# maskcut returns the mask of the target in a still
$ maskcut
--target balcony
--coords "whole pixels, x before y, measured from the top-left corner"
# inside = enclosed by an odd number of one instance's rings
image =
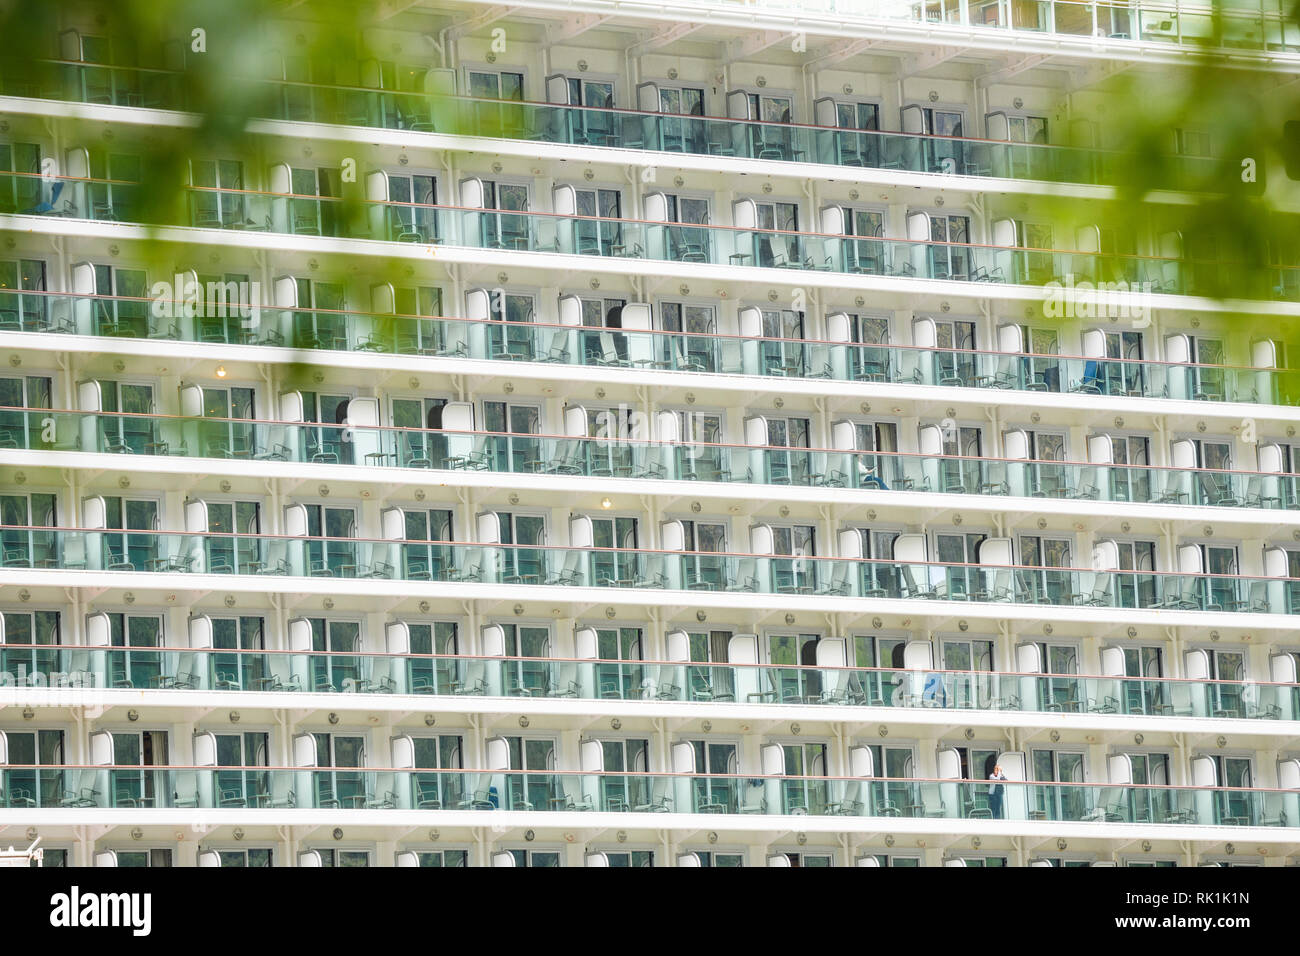
[[[811,163],[835,167],[1108,187],[1121,181],[1131,157],[1118,152],[1092,148],[729,118],[435,94],[248,78],[233,80],[247,89],[253,115],[271,120],[455,135],[662,153],[735,158],[775,163]],[[161,70],[71,62],[43,61],[0,68],[0,95],[177,111],[189,109],[186,74]],[[1172,158],[1170,190],[1198,188],[1218,165],[1215,159],[1181,156]]]
[[[1053,284],[1060,293],[1084,280],[1101,288],[1099,308],[1138,318],[1148,293],[1195,296],[1222,295],[1269,301],[1300,301],[1300,265],[1269,264],[1253,288],[1243,287],[1243,270],[1231,261],[1112,254],[965,243],[762,229],[746,225],[730,226],[595,217],[376,200],[349,200],[316,195],[185,187],[187,213],[183,223],[134,223],[342,238],[441,243],[450,246],[651,261],[943,281],[1038,288]],[[52,181],[48,198],[24,213],[126,223],[136,206],[126,197],[116,203],[95,199],[104,182],[66,177]],[[37,174],[8,174],[2,176],[22,188]],[[125,196],[133,184],[122,184],[118,190]]]
[[[0,330],[415,356],[792,379],[1096,396],[1275,405],[1293,404],[1294,373],[1288,369],[975,350],[742,335],[658,331],[650,328],[607,329],[538,321],[512,321],[237,304],[196,315],[139,297],[0,291]]]
[[[436,697],[502,697],[731,705],[742,704],[884,708],[903,712],[921,710],[1115,715],[1119,717],[1182,717],[1268,721],[1300,721],[1300,685],[1267,682],[856,667],[719,664],[680,660],[615,660],[344,652],[0,644],[0,669],[10,686],[57,688],[128,688],[154,690],[409,695]]]
[[[1051,821],[1252,827],[1295,827],[1300,793],[1282,790],[1005,781],[997,793],[990,783],[951,779],[755,776],[683,773],[666,774],[557,771],[229,767],[9,767],[3,770],[4,789],[12,807],[148,809],[177,808],[383,810],[648,813],[854,818],[920,818],[943,820]]]
[[[1276,510],[1300,510],[1300,476],[1292,474],[1087,463],[672,441],[635,441],[620,439],[233,419],[0,408],[0,448],[236,460],[575,477],[621,478],[930,493]]]
[[[168,574],[315,577],[455,583],[466,594],[480,585],[613,588],[636,591],[698,591],[942,602],[993,603],[1060,607],[1141,609],[1290,615],[1300,613],[1300,578],[1108,570],[752,554],[664,551],[584,547],[558,548],[535,546],[344,538],[184,533],[105,529],[58,529],[3,526],[0,531],[16,543],[8,570],[25,569]]]

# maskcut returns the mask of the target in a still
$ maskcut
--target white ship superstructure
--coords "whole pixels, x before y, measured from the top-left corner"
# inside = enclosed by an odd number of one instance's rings
[[[1231,251],[1178,229],[1184,185],[1223,148],[1193,126],[1170,131],[1170,188],[1148,198],[1144,230],[1117,229],[1109,216],[1122,166],[1110,148],[1106,79],[1128,71],[1188,70],[1214,32],[1206,6],[1040,0],[903,3],[378,3],[349,56],[322,54],[312,3],[269,16],[257,76],[231,80],[254,101],[250,149],[204,146],[173,183],[152,176],[162,148],[195,122],[203,51],[190,23],[136,36],[102,13],[65,12],[29,63],[0,70],[0,706],[0,843],[41,846],[45,866],[1095,866],[1294,865],[1300,852],[1300,437],[1288,331],[1300,316],[1300,257],[1279,243],[1263,286],[1223,298]],[[1240,12],[1234,62],[1259,74],[1300,70],[1300,30],[1275,7]]]

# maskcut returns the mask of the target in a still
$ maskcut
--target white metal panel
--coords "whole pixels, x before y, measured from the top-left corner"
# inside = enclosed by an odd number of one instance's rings
[[[189,533],[205,533],[209,531],[209,520],[207,503],[200,499],[192,499],[184,502],[184,528]]]
[[[622,306],[621,319],[622,328],[626,331],[649,331],[653,329],[652,308],[648,303],[633,302]]]
[[[509,770],[509,747],[506,738],[498,736],[490,738],[485,742],[486,762],[487,769],[495,771]]]
[[[839,530],[838,537],[838,556],[847,559],[863,559],[863,545],[861,532],[855,528]]]
[[[909,104],[902,107],[901,112],[901,118],[902,132],[909,134],[922,134],[926,132],[924,112],[922,106],[915,104]]]
[[[854,746],[849,749],[849,776],[866,778],[875,776],[874,757],[870,748],[866,746]]]
[[[1092,570],[1099,571],[1111,571],[1120,569],[1120,555],[1118,543],[1111,539],[1103,539],[1096,542],[1092,551]]]
[[[733,201],[732,205],[733,215],[733,226],[739,229],[753,229],[758,227],[758,221],[757,206],[753,199],[742,199]]]
[[[768,776],[780,776],[786,773],[784,750],[780,744],[765,744],[760,749],[761,774]]]
[[[1094,358],[1106,358],[1105,333],[1099,329],[1085,329],[1082,334],[1082,353],[1085,357]]]
[[[774,854],[767,857],[766,865],[769,867],[791,867],[791,863],[789,857],[784,854]]]
[[[277,276],[273,281],[273,304],[279,308],[295,308],[299,306],[298,297],[298,286],[297,281],[293,276]]]
[[[677,443],[682,441],[679,415],[673,411],[659,411],[657,415],[656,435],[659,442]]]
[[[651,82],[642,82],[636,86],[637,109],[646,112],[661,112],[661,102],[658,84]]]
[[[505,640],[504,631],[501,625],[490,624],[482,626],[480,632],[481,652],[484,657],[505,656]]]
[[[475,321],[487,320],[490,316],[491,298],[490,292],[486,289],[476,288],[467,291],[465,296],[466,302],[466,318]]]
[[[583,773],[604,773],[603,748],[601,741],[588,739],[580,742],[579,748],[580,754],[580,766]]]
[[[284,506],[284,535],[300,537],[308,534],[308,515],[305,505],[295,503]]]
[[[609,867],[609,863],[608,858],[605,853],[599,852],[586,853],[583,864],[587,867]]]
[[[553,187],[552,192],[553,212],[557,215],[572,216],[577,214],[576,190],[570,185],[558,185]]]
[[[197,385],[181,385],[179,392],[179,399],[180,415],[187,417],[202,417],[204,412],[203,389]]]
[[[760,524],[751,526],[749,530],[750,553],[757,555],[767,555],[774,554],[774,533],[769,525]]]
[[[1252,364],[1255,368],[1264,369],[1273,369],[1277,367],[1277,347],[1274,341],[1266,339],[1253,342],[1251,348]]]
[[[309,868],[318,868],[323,867],[323,861],[320,852],[315,850],[307,850],[298,852],[298,859],[297,863],[298,867]]]
[[[403,540],[406,534],[405,519],[405,513],[403,509],[396,507],[384,508],[380,513],[381,537],[387,540]]]
[[[89,736],[90,766],[111,766],[114,761],[113,740],[110,731],[93,731]]]
[[[1033,674],[1042,673],[1043,669],[1041,655],[1041,650],[1038,644],[1031,642],[1017,644],[1015,651],[1016,655],[1016,668],[1019,673]]]
[[[1024,752],[1013,751],[999,753],[996,764],[1001,767],[1008,781],[1023,781],[1028,780],[1026,758]]]
[[[557,104],[576,105],[572,100],[570,87],[566,76],[562,74],[550,74],[545,79],[545,86],[548,102]]]
[[[279,406],[280,420],[284,422],[301,422],[305,420],[305,401],[301,393],[297,391],[291,391],[280,395]]]
[[[961,762],[960,755],[955,748],[945,748],[937,751],[936,758],[936,778],[941,779],[961,779]]]
[[[851,332],[851,322],[848,315],[843,312],[836,312],[827,316],[827,340],[833,342],[850,342],[852,337]]]
[[[685,547],[685,531],[682,522],[675,520],[661,523],[660,530],[660,548],[664,551],[682,551]]]
[[[1120,753],[1109,755],[1107,759],[1108,783],[1115,785],[1129,785],[1133,783],[1132,763],[1128,754]]]
[[[94,858],[94,866],[98,868],[103,867],[117,867],[118,865],[116,852],[112,850],[97,851]]]
[[[758,119],[751,114],[751,105],[749,95],[745,90],[731,90],[726,93],[727,117],[731,119],[748,120]]]
[[[928,670],[933,668],[933,646],[927,641],[908,641],[904,647],[904,668],[910,670]]]
[[[396,769],[408,769],[415,768],[415,742],[409,735],[399,735],[391,738],[390,743],[392,766]]]
[[[680,774],[693,774],[697,772],[694,745],[689,742],[678,742],[673,744],[671,750],[672,772]]]
[[[907,239],[914,241],[930,241],[931,235],[931,224],[928,212],[918,211],[907,214],[906,225]]]
[[[699,856],[693,853],[685,853],[677,855],[676,864],[679,867],[701,867],[701,862]]]
[[[1015,220],[1007,219],[999,219],[992,222],[991,237],[991,244],[996,246],[1007,247],[1019,246]]]
[[[499,544],[502,540],[500,517],[494,512],[482,512],[476,515],[477,542],[485,544]]]
[[[486,197],[486,190],[483,181],[475,176],[460,181],[459,186],[460,205],[464,208],[471,209],[479,209],[484,208]]]
[[[1282,473],[1284,457],[1282,447],[1275,443],[1258,445],[1258,467],[1260,472],[1275,473]]]
[[[456,70],[447,68],[433,68],[426,70],[424,80],[423,89],[426,94],[437,96],[455,96],[457,91]]]
[[[474,418],[473,405],[468,402],[450,402],[442,407],[442,421],[443,429],[447,431],[474,431]]]
[[[99,381],[90,380],[78,383],[78,400],[80,409],[84,411],[93,412],[103,411],[102,390]]]
[[[679,629],[668,632],[665,637],[666,649],[666,660],[671,661],[690,661],[690,654],[689,635],[684,631]]]
[[[1171,442],[1171,466],[1180,469],[1190,469],[1196,467],[1196,455],[1194,442],[1188,439],[1182,439]]]
[[[371,285],[371,310],[376,313],[383,314],[394,314],[396,310],[396,298],[393,283],[383,282]]]
[[[879,867],[880,865],[879,860],[873,856],[861,856],[855,862],[855,866],[860,867]]]
[[[1191,346],[1189,337],[1183,333],[1165,336],[1165,361],[1173,363],[1187,363],[1191,361]]]
[[[1186,544],[1178,546],[1178,564],[1179,572],[1183,574],[1204,574],[1203,553],[1201,547],[1195,544]]]
[[[1025,351],[1022,328],[1018,325],[1009,323],[997,326],[997,333],[998,351],[1012,353],[1021,353]]]
[[[0,730],[0,767],[9,764],[7,738],[6,733]]]
[[[739,334],[746,337],[757,338],[762,336],[762,312],[758,307],[748,306],[739,310],[738,315]]]
[[[1001,111],[989,112],[985,117],[986,129],[986,138],[990,140],[1009,141],[1009,124],[1007,114]]]
[[[292,193],[292,171],[288,163],[277,163],[270,167],[268,178],[269,192],[283,195]]]
[[[838,127],[838,111],[836,101],[829,97],[821,97],[814,101],[813,121],[815,125],[826,127]]]
[[[1297,683],[1297,669],[1295,657],[1288,653],[1270,655],[1270,679],[1274,682],[1292,684]]]
[[[312,633],[310,621],[305,618],[300,617],[292,619],[288,622],[288,643],[290,651],[303,652],[312,650]]]
[[[920,563],[928,561],[928,549],[926,535],[917,533],[907,533],[898,535],[894,540],[893,555],[895,562],[902,564]]]
[[[583,660],[596,659],[598,655],[598,635],[596,629],[589,627],[583,627],[575,630],[575,657]]]
[[[1088,435],[1087,442],[1088,461],[1093,464],[1112,464],[1114,460],[1114,451],[1112,439],[1109,435]]]
[[[1277,761],[1277,768],[1278,788],[1285,790],[1300,790],[1300,759],[1294,758],[1284,758]]]
[[[832,449],[849,451],[856,450],[857,434],[855,423],[851,421],[842,420],[831,423],[831,445]]]
[[[419,865],[417,854],[413,851],[401,851],[395,854],[395,867],[418,867]]]
[[[576,549],[589,549],[594,547],[594,533],[592,519],[585,515],[574,515],[569,518],[569,547]]]
[[[587,409],[580,405],[567,405],[563,411],[564,434],[571,437],[588,437],[589,415]]]
[[[316,737],[309,733],[302,733],[294,736],[292,740],[292,754],[294,767],[309,768],[319,766]]]
[[[410,653],[410,638],[408,625],[402,621],[393,621],[385,624],[385,652],[391,654],[400,654],[404,655]]]
[[[1003,443],[1004,457],[1010,459],[1029,459],[1029,436],[1023,429],[1015,429],[1004,432],[1003,437]]]
[[[1184,678],[1191,680],[1209,680],[1210,669],[1208,653],[1204,649],[1194,648],[1184,652]]]
[[[197,866],[203,868],[221,867],[219,855],[216,851],[210,850],[203,850],[197,854]]]
[[[1100,229],[1095,225],[1086,225],[1076,229],[1076,249],[1080,252],[1090,254],[1096,254],[1101,252]]]
[[[196,732],[193,737],[193,765],[200,767],[217,766],[217,741],[215,735],[210,732]]]
[[[1203,787],[1213,787],[1219,785],[1214,761],[1209,755],[1194,755],[1191,761],[1191,768],[1192,786]]]
[[[932,317],[919,317],[912,320],[912,344],[919,348],[937,348],[937,325]]]
[[[666,195],[661,192],[654,192],[644,195],[643,200],[643,215],[646,221],[653,222],[668,222],[668,203]]]
[[[733,664],[741,665],[754,664],[758,663],[757,635],[751,634],[737,634],[732,637],[728,644],[728,661]]]
[[[841,206],[833,205],[822,207],[819,212],[819,218],[820,232],[825,235],[847,235],[845,210]]]
[[[348,403],[345,418],[348,425],[367,427],[374,427],[379,425],[379,402],[377,398],[371,397],[352,398]]]
[[[111,632],[109,619],[107,613],[97,612],[86,615],[86,641],[88,646],[95,647],[108,647],[111,642]]]
[[[943,435],[942,430],[938,425],[928,424],[921,426],[918,430],[918,450],[921,455],[934,456],[943,454]]]
[[[1103,647],[1100,653],[1101,671],[1102,675],[1110,677],[1122,677],[1126,674],[1123,650],[1119,647]]]
[[[816,666],[823,668],[843,668],[847,666],[847,648],[845,639],[841,638],[824,637],[819,639],[815,647],[816,661]]]
[[[558,308],[559,324],[566,326],[581,326],[582,308],[581,300],[577,295],[561,295],[558,300]]]
[[[950,858],[944,860],[942,865],[945,867],[962,867],[963,869],[967,865],[964,859],[958,858]]]
[[[1013,553],[1013,541],[1009,538],[987,538],[979,544],[977,555],[978,562],[983,566],[994,566],[1005,567],[1014,564]]]

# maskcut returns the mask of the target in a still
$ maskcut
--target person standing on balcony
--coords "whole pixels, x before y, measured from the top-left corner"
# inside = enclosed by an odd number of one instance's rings
[[[1005,788],[1001,783],[993,783],[989,789],[989,805],[992,817],[999,820],[1002,816],[1003,795]],[[1007,780],[1000,765],[996,765],[988,777],[989,781],[1003,781]]]

